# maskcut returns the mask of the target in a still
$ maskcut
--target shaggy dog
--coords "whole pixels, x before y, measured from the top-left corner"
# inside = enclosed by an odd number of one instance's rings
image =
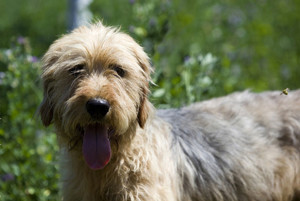
[[[291,92],[287,95],[280,95],[280,92],[268,92],[255,94],[248,91],[206,101],[178,109],[161,110],[155,111],[148,99],[151,68],[147,56],[141,47],[129,36],[114,28],[104,26],[100,23],[86,27],[81,27],[54,42],[44,56],[42,78],[44,85],[44,98],[39,110],[43,124],[47,126],[53,123],[56,129],[61,154],[62,196],[64,201],[219,201],[280,201],[299,200],[300,180],[300,91]]]

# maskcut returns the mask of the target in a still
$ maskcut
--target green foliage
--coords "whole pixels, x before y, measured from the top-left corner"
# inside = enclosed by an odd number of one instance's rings
[[[12,44],[10,49],[0,50],[0,134],[0,200],[10,201],[11,200],[57,200],[57,182],[58,176],[57,172],[56,157],[57,149],[55,134],[51,132],[45,132],[35,114],[37,108],[42,98],[42,92],[38,78],[40,72],[38,59],[30,54],[30,47],[26,38],[18,38],[18,43]]]
[[[153,92],[151,98],[153,103],[157,105],[157,107],[161,108],[178,107],[185,105],[210,97],[210,95],[215,88],[213,84],[215,84],[212,78],[213,77],[217,62],[217,59],[210,54],[203,55],[197,52],[196,53],[192,53],[188,56],[186,56],[184,63],[179,67],[181,71],[174,74],[169,82],[164,80],[164,73],[161,71],[156,72],[154,76],[153,81],[158,85],[153,87]]]
[[[48,1],[42,0],[0,0],[0,47],[9,48],[11,36],[27,36],[31,38],[32,46],[34,47],[33,50],[34,55],[41,56],[45,51],[48,47],[50,43],[54,41],[58,36],[64,33],[66,28],[67,14],[66,12],[67,8],[67,1],[55,0]]]

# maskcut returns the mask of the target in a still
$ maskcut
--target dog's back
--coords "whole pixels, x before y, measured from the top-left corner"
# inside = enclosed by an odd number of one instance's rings
[[[224,97],[198,103],[180,109],[158,110],[158,116],[168,122],[172,133],[172,150],[177,162],[176,166],[181,180],[182,200],[216,200],[220,201],[249,200],[281,200],[297,200],[295,192],[300,190],[300,113],[300,91],[295,91],[283,96],[278,92],[268,92],[257,94],[247,92],[237,93]]]

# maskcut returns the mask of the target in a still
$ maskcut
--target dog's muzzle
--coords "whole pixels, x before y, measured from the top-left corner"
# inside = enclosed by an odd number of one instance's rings
[[[89,100],[88,100],[86,104],[86,109],[87,111],[93,119],[98,120],[103,118],[108,112],[110,108],[110,105],[107,100],[99,98],[94,98]]]

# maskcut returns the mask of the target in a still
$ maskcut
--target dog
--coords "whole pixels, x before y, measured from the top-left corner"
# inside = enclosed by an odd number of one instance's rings
[[[147,55],[140,46],[128,35],[121,32],[118,28],[108,27],[100,23],[80,27],[55,41],[43,57],[42,78],[44,90],[44,98],[38,111],[45,126],[54,124],[60,149],[60,158],[62,199],[66,201],[273,201],[300,201],[300,91],[290,91],[288,95],[280,95],[280,91],[255,93],[249,91],[237,92],[227,96],[197,103],[177,109],[155,110],[148,99],[152,68]]]

